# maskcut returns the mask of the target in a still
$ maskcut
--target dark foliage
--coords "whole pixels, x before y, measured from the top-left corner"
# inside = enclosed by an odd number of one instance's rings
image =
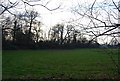
[[[75,42],[69,43],[59,44],[59,42],[47,41],[41,41],[37,42],[37,43],[32,40],[31,42],[27,42],[27,38],[24,37],[24,34],[23,37],[19,37],[18,35],[18,40],[17,38],[16,42],[11,42],[13,41],[7,40],[2,42],[3,46],[2,44],[3,49],[11,49],[9,50],[14,49],[68,49],[83,48],[99,48],[100,45],[96,43],[96,44],[83,43],[79,42]]]

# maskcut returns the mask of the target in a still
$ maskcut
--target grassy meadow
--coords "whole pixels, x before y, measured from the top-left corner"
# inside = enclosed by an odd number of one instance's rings
[[[109,50],[103,51],[105,49],[72,49],[70,50],[3,50],[2,61],[3,79],[14,78],[18,78],[25,79],[30,78],[34,79],[46,77],[44,78],[76,78],[80,79],[91,78],[99,79],[106,78],[118,78],[118,74],[117,74],[115,66],[107,53],[105,53]],[[117,62],[118,56],[117,54],[114,54],[112,55],[115,61]],[[117,50],[113,49],[113,53],[117,52]]]

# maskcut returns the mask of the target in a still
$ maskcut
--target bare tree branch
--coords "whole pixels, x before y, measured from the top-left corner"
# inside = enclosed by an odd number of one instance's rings
[[[50,11],[53,11],[58,9],[62,6],[60,4],[58,7],[51,9],[46,6],[49,2],[46,3],[46,5],[40,4],[33,4],[33,5],[28,2],[22,0],[24,3],[30,6],[41,6],[45,8]]]
[[[94,19],[104,24],[106,28],[106,26],[107,26],[105,22],[99,19],[89,15],[89,14],[84,13],[84,14],[79,13],[81,12],[74,11],[77,13],[82,16],[86,16],[90,18]]]
[[[112,1],[114,5],[117,9],[120,13],[120,11],[119,5],[117,6],[113,0]]]
[[[95,4],[96,0],[94,0],[94,1],[90,9],[91,9],[91,16],[92,14],[93,8]]]
[[[97,35],[91,40],[88,42],[91,42],[96,38],[100,36],[104,35],[109,32],[118,28],[118,26],[115,26],[115,27],[106,31],[101,34]]]
[[[0,4],[1,7],[5,9],[0,13],[1,16],[5,11],[8,11],[10,14],[15,15],[13,13],[8,10],[18,5],[19,2],[15,2],[15,3],[10,2],[11,4],[11,6],[5,6],[2,4]]]

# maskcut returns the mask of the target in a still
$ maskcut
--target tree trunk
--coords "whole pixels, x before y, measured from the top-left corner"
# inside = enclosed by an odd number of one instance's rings
[[[17,22],[16,20],[14,23],[13,35],[13,43],[15,43],[16,36],[16,32]]]
[[[29,31],[28,36],[28,43],[32,42],[31,41],[31,31],[32,27],[33,19],[31,18]]]

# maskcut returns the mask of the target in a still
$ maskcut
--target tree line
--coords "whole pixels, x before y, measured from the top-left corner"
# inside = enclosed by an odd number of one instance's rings
[[[2,31],[2,39],[3,49],[53,49],[57,48],[59,49],[82,48],[96,48],[100,46],[101,45],[97,42],[97,38],[101,36],[106,36],[112,37],[111,41],[108,41],[108,43],[114,46],[117,45],[119,46],[119,40],[118,40],[120,31],[119,33],[118,29],[119,30],[120,23],[116,24],[115,20],[119,20],[118,16],[116,13],[116,12],[120,12],[119,7],[115,1],[113,0],[110,1],[112,2],[106,2],[106,0],[101,3],[99,3],[95,0],[94,1],[94,2],[87,7],[87,5],[79,4],[73,6],[71,11],[77,14],[78,19],[77,19],[70,21],[68,20],[71,24],[67,25],[66,24],[66,23],[61,24],[57,24],[54,26],[48,28],[51,28],[47,33],[42,30],[41,28],[42,22],[39,20],[38,19],[39,15],[37,11],[27,9],[29,6],[29,8],[33,8],[36,6],[40,6],[48,10],[48,11],[52,11],[60,9],[61,6],[62,8],[62,4],[61,3],[57,5],[57,7],[51,9],[48,5],[48,4],[52,2],[48,0],[45,4],[40,3],[39,2],[43,2],[39,0],[34,1],[38,3],[39,4],[37,4],[30,1],[18,0],[20,1],[15,0],[15,2],[13,2],[10,0],[6,0],[6,4],[4,0],[1,0],[0,9],[1,7],[0,14],[0,24]],[[21,6],[22,10],[26,12],[23,12],[21,11],[16,13],[15,14],[14,10],[18,10],[18,6],[22,4],[24,7]],[[85,37],[84,33],[90,37],[92,38],[88,40],[89,39]],[[88,20],[88,22],[87,23],[81,22],[83,20]],[[9,14],[11,15],[9,16],[5,16]],[[76,22],[72,24],[73,21]],[[79,29],[76,28],[79,26]],[[105,6],[104,8],[103,10],[103,6]],[[103,14],[106,13],[106,15]],[[109,11],[108,9],[109,6]],[[103,42],[105,41],[104,39]]]
[[[99,47],[99,43],[98,45],[97,41],[92,41],[90,44],[86,37],[83,36],[80,30],[76,29],[75,28],[74,26],[70,25],[65,26],[64,24],[57,24],[50,29],[47,34],[48,34],[47,37],[42,35],[45,34],[41,28],[41,22],[35,18],[39,17],[39,14],[37,12],[30,10],[32,11],[24,12],[26,13],[17,14],[16,16],[12,16],[4,17],[4,18],[0,23],[2,27],[2,45],[3,49],[63,49],[80,48],[98,47]]]

